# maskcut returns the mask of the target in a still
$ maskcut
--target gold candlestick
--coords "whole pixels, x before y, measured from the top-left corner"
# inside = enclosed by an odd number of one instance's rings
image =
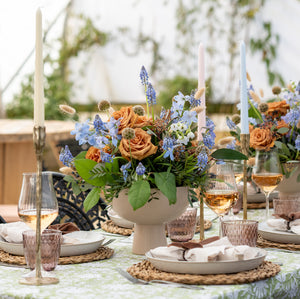
[[[45,145],[45,139],[46,135],[44,126],[35,126],[33,130],[33,139],[37,161],[36,192],[36,217],[37,215],[36,222],[36,252],[35,273],[35,277],[26,277],[21,279],[20,282],[21,284],[32,285],[42,285],[55,284],[60,281],[55,277],[42,277],[41,264],[41,214],[42,192],[42,158],[43,152]]]
[[[246,220],[247,218],[247,160],[244,160],[243,173],[243,219]],[[242,152],[244,155],[248,156],[249,152],[249,148],[250,134],[241,134],[240,137]]]
[[[200,225],[200,241],[204,240],[205,236],[204,235],[204,206],[203,197],[202,199],[200,189],[199,187],[196,191],[197,196],[199,200],[200,213],[200,217],[199,221]]]

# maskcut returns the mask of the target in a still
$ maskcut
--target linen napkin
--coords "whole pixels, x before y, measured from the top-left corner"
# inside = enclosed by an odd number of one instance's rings
[[[290,221],[280,218],[278,219],[271,219],[267,220],[267,222],[268,226],[276,230],[281,231],[286,231],[284,232],[291,231],[295,233],[300,235],[300,219],[297,219]]]
[[[50,225],[48,228],[49,229],[60,230],[64,236],[65,233],[66,234],[76,231],[80,231],[80,230],[76,224],[71,222],[66,222],[66,223]]]
[[[22,233],[25,231],[30,230],[32,229],[23,222],[19,221],[17,222],[15,222],[0,224],[0,235],[6,242],[13,243],[21,243],[23,242],[23,238]]]
[[[165,247],[161,246],[150,250],[151,255],[156,258],[158,258],[170,260],[177,260],[175,261],[183,260],[183,255],[185,250],[186,249],[175,246],[171,246]]]

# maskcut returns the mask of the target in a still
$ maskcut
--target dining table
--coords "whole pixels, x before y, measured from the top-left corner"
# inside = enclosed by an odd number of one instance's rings
[[[144,260],[145,255],[136,255],[131,253],[133,235],[125,236],[114,234],[101,230],[106,240],[116,239],[108,246],[114,250],[112,258],[97,261],[78,264],[58,265],[52,273],[59,278],[59,283],[53,285],[33,286],[23,285],[19,283],[20,278],[28,273],[30,269],[4,266],[0,264],[0,298],[86,298],[120,298],[125,299],[152,298],[223,298],[300,298],[300,251],[296,251],[267,249],[266,260],[281,265],[281,271],[274,277],[250,283],[227,285],[200,285],[194,289],[188,289],[168,284],[152,283],[145,285],[132,283],[118,272],[118,268],[125,270],[131,266]],[[218,220],[214,220],[216,215],[206,206],[204,210],[205,219],[212,220],[212,227],[204,233],[206,238],[218,235]],[[265,209],[249,209],[247,214],[248,218],[260,221],[265,221]],[[194,239],[199,239],[199,234],[195,234]],[[238,213],[238,217],[242,218],[242,213]]]

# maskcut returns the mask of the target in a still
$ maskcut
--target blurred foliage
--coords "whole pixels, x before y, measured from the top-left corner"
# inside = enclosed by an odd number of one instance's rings
[[[44,69],[51,69],[50,73],[44,75],[45,115],[46,119],[66,120],[66,115],[61,113],[57,107],[61,104],[70,104],[71,90],[73,83],[69,80],[67,68],[68,62],[72,57],[76,57],[82,51],[86,51],[95,45],[104,46],[109,40],[109,34],[98,30],[93,24],[90,18],[82,16],[77,16],[83,24],[76,35],[75,33],[73,41],[68,41],[65,39],[59,39],[60,44],[61,46],[59,52],[58,57],[54,58],[49,53],[44,60]],[[6,107],[6,115],[10,118],[33,118],[33,100],[34,96],[33,83],[34,83],[33,74],[28,74],[21,84],[21,90],[19,94],[14,95],[13,101]],[[52,49],[50,45],[48,51]]]

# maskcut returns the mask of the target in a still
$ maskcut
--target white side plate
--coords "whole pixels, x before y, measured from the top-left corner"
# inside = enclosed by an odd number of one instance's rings
[[[296,244],[300,244],[300,235],[298,235],[294,233],[281,231],[275,230],[275,229],[268,226],[266,222],[262,222],[264,223],[259,223],[258,230],[259,233],[264,239],[276,242],[288,244],[289,243]]]
[[[66,256],[70,256],[86,254],[91,253],[97,250],[101,245],[104,241],[105,237],[98,232],[89,231],[91,232],[82,232],[81,236],[80,243],[76,244],[62,244],[60,257]],[[0,248],[6,252],[16,255],[22,256],[24,255],[23,248],[23,243],[11,243],[4,241],[0,241]],[[90,238],[91,233],[93,233],[93,238]]]
[[[153,265],[155,267],[160,270],[173,273],[192,274],[215,274],[236,273],[253,269],[258,267],[264,260],[267,254],[265,250],[257,248],[258,253],[258,257],[252,259],[239,261],[227,261],[205,262],[198,262],[178,261],[162,259],[152,257],[150,251],[145,254],[147,258]]]

